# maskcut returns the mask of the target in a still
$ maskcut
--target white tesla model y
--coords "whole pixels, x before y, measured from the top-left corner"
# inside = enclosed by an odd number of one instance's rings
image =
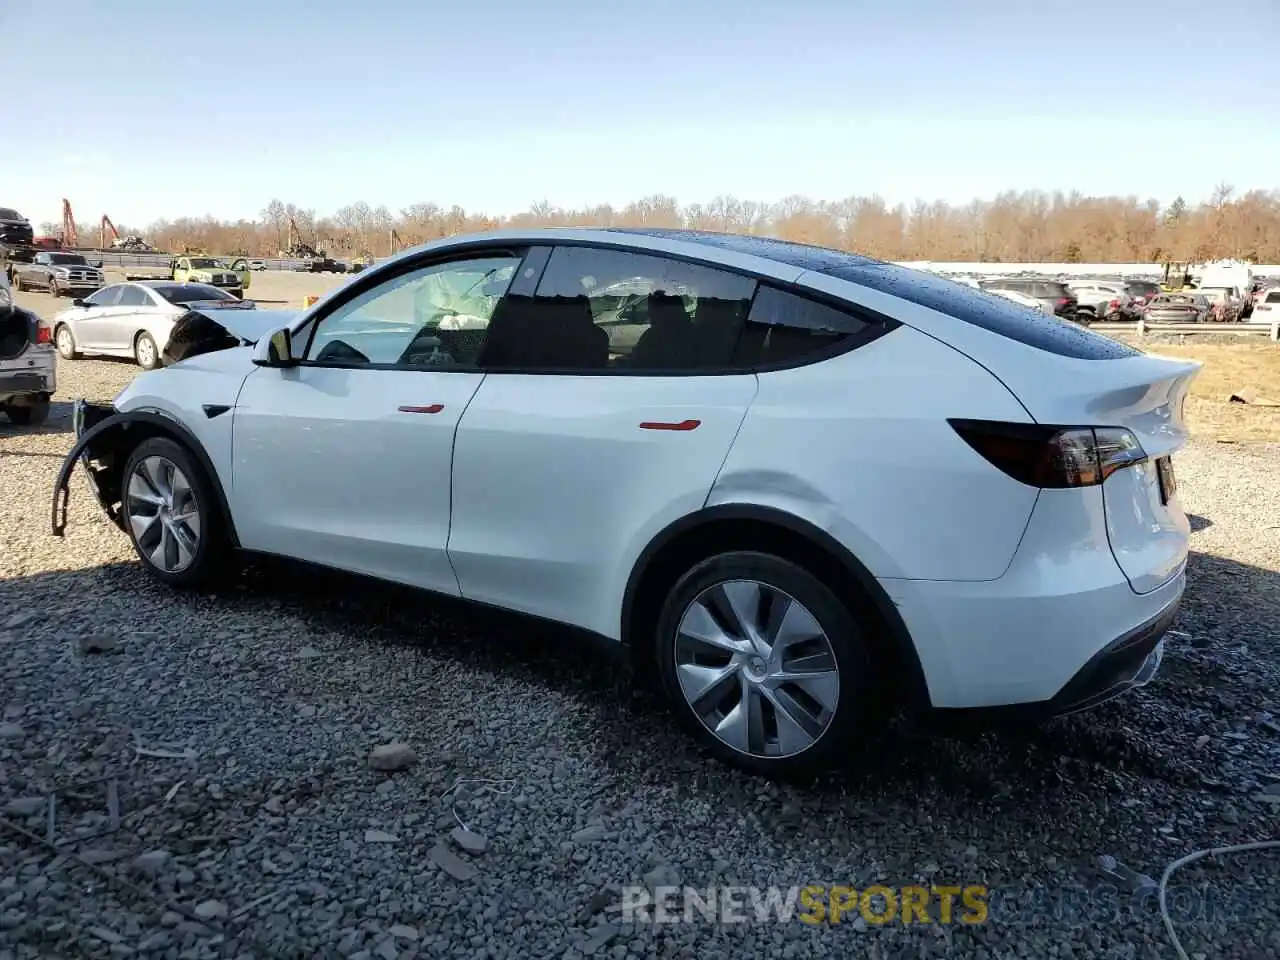
[[[1151,357],[1086,329],[940,278],[843,252],[753,237],[664,230],[564,229],[496,232],[432,242],[360,274],[306,312],[210,311],[210,335],[175,330],[176,362],[138,377],[109,406],[77,405],[78,439],[54,490],[54,533],[64,528],[67,478],[77,463],[86,464],[100,501],[156,578],[176,586],[208,582],[238,549],[293,557],[561,622],[602,635],[656,671],[690,730],[719,757],[765,775],[795,772],[830,761],[891,690],[924,711],[997,707],[1036,716],[1084,709],[1151,678],[1184,587],[1189,525],[1177,498],[1171,455],[1186,441],[1182,405],[1198,364]]]

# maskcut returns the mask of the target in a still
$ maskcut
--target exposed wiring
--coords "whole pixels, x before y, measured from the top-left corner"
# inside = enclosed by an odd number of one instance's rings
[[[1158,898],[1160,913],[1167,933],[1180,960],[1189,960],[1189,956],[1184,949],[1175,931],[1167,906],[1167,887],[1170,877],[1177,869],[1204,858],[1219,855],[1267,849],[1280,847],[1280,840],[1269,840],[1198,850],[1171,863],[1165,870],[1160,880],[1158,890]]]
[[[460,786],[474,784],[483,786],[482,792],[490,792],[500,795],[507,795],[515,788],[517,781],[513,779],[469,778],[464,777],[458,779],[446,790],[441,795],[441,800],[450,797]],[[462,819],[457,811],[457,800],[455,796],[451,806],[451,812],[454,818],[464,831],[471,832],[470,828]]]

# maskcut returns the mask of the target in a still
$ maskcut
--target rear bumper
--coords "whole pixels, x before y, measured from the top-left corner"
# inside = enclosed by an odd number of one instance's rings
[[[10,366],[0,365],[0,399],[37,394],[53,394],[56,390],[56,362],[52,350],[45,345],[31,347],[15,361],[10,361]]]
[[[1173,619],[1185,587],[1185,557],[1162,584],[1142,594],[1136,593],[1115,559],[1108,542],[1100,489],[1081,491],[1043,491],[1023,539],[1007,571],[999,579],[983,581],[880,580],[899,611],[919,657],[932,710],[971,710],[1017,706],[1021,711],[1049,715],[1085,709],[1146,680],[1159,664],[1158,642]]]

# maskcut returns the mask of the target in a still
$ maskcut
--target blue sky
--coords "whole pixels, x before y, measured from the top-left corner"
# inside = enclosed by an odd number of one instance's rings
[[[1280,59],[1257,41],[1280,35],[1279,0],[1073,0],[901,0],[896,4],[863,0],[617,0],[496,0],[444,3],[427,0],[269,0],[255,5],[141,0],[0,0],[7,96],[0,162],[0,204],[17,206],[34,221],[56,219],[65,195],[83,222],[106,212],[118,223],[144,225],[163,215],[255,216],[273,196],[325,214],[354,199],[398,209],[420,200],[510,214],[542,199],[563,206],[626,201],[660,191],[690,203],[725,193],[766,202],[796,193],[823,199],[878,193],[894,202],[920,198],[964,202],[1008,189],[1058,189],[1201,200],[1222,180],[1242,190],[1280,188]]]

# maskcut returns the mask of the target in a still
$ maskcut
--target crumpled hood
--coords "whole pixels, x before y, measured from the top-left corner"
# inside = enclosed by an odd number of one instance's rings
[[[234,336],[249,343],[254,343],[263,336],[283,327],[291,326],[293,321],[301,312],[297,310],[273,310],[230,308],[223,309],[212,305],[218,301],[212,301],[203,303],[190,305],[193,310],[212,320]]]
[[[191,358],[253,344],[264,335],[291,324],[298,311],[245,309],[232,306],[219,307],[220,300],[188,304],[188,311],[175,322],[162,356],[165,365],[169,366]]]

